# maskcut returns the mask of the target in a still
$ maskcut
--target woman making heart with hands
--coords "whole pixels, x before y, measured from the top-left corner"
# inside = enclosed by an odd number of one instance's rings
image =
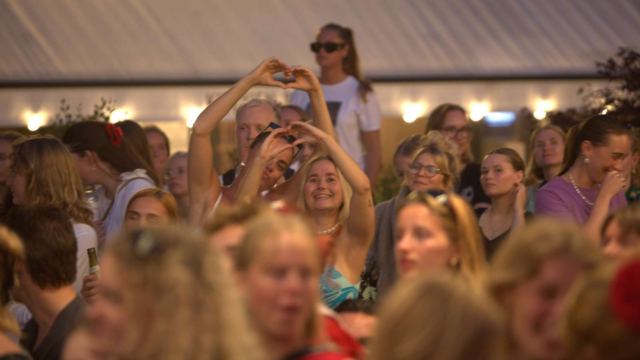
[[[306,143],[316,144],[316,156],[312,156],[291,179],[271,192],[289,202],[295,203],[311,217],[313,229],[317,235],[327,236],[333,239],[333,251],[325,268],[321,280],[320,289],[324,303],[333,308],[344,300],[357,298],[359,290],[360,276],[373,235],[374,223],[374,210],[369,179],[354,160],[341,148],[334,138],[317,128],[305,123],[295,122],[286,130],[274,130],[274,137],[298,132],[302,137],[293,143],[293,147]],[[244,200],[256,195],[256,180],[264,168],[253,163],[238,192]],[[265,159],[259,164],[264,164],[267,158],[284,149],[272,147],[268,141],[263,144],[261,158]],[[321,147],[326,151],[327,156],[318,156]]]
[[[189,218],[190,224],[198,226],[206,216],[212,215],[220,202],[231,203],[236,197],[237,187],[245,173],[245,167],[241,164],[237,178],[229,187],[223,187],[213,164],[214,156],[210,136],[221,120],[252,87],[259,85],[279,87],[283,89],[292,88],[307,88],[311,99],[315,117],[317,108],[326,108],[321,92],[315,91],[313,84],[302,76],[299,70],[293,69],[279,59],[274,57],[263,61],[255,70],[245,76],[227,91],[208,106],[198,117],[194,124],[189,146],[188,165],[188,174],[190,201]],[[270,134],[263,131],[273,122],[278,122],[278,114],[276,109],[264,101],[251,100],[236,111],[236,139],[243,163],[250,162],[256,155],[261,143]],[[262,192],[273,188],[283,175],[295,155],[290,151],[282,151],[274,158],[269,171],[264,173],[264,179],[259,182],[259,191]],[[282,73],[288,78],[292,75],[299,75],[296,83],[286,85],[273,77],[278,73]],[[328,133],[332,132],[329,122],[316,121],[316,125]],[[249,106],[253,101],[255,105]]]

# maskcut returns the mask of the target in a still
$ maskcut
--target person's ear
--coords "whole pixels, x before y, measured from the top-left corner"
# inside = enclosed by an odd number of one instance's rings
[[[590,141],[584,140],[580,145],[581,154],[586,158],[591,158],[593,154],[594,147],[592,143]]]
[[[349,44],[344,43],[346,44],[345,45],[343,49],[341,51],[343,59],[347,57],[349,53],[350,48]]]
[[[522,182],[524,178],[524,172],[522,171],[518,171],[516,172],[516,176],[517,184],[523,183]]]

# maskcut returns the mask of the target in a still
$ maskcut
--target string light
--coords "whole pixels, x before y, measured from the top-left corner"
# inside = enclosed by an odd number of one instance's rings
[[[489,103],[485,102],[481,103],[472,103],[470,107],[471,111],[470,112],[470,119],[473,121],[477,121],[475,122],[482,120],[485,116],[485,115],[489,113],[490,109]]]
[[[415,103],[407,102],[402,105],[403,113],[403,120],[407,123],[412,123],[418,118],[424,115],[426,112],[427,105],[423,102]]]
[[[552,111],[555,107],[555,102],[550,100],[538,100],[535,105],[534,117],[538,120],[542,120],[546,117],[548,112]]]
[[[116,123],[125,120],[130,119],[133,117],[131,111],[128,109],[117,109],[112,112],[110,116],[110,122],[112,123]]]
[[[27,117],[27,127],[29,131],[36,131],[45,124],[46,120],[45,119],[45,114],[43,113],[38,113],[36,114],[28,114]]]

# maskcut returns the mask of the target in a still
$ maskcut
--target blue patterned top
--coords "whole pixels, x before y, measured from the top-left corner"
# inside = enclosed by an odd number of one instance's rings
[[[333,309],[342,302],[349,299],[357,299],[360,286],[360,281],[354,285],[349,282],[341,273],[330,264],[328,264],[323,272],[320,283],[320,293],[322,301],[330,308]]]

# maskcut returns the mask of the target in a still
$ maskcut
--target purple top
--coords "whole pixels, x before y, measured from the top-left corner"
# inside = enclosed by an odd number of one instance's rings
[[[535,199],[535,215],[538,216],[542,215],[569,220],[581,225],[586,222],[590,214],[592,207],[581,198],[570,183],[561,177],[556,177],[536,192]],[[610,212],[616,209],[627,206],[626,199],[623,191],[621,191],[612,198],[609,206]],[[599,190],[598,188],[589,189],[579,188],[580,191],[590,202],[594,203]]]

